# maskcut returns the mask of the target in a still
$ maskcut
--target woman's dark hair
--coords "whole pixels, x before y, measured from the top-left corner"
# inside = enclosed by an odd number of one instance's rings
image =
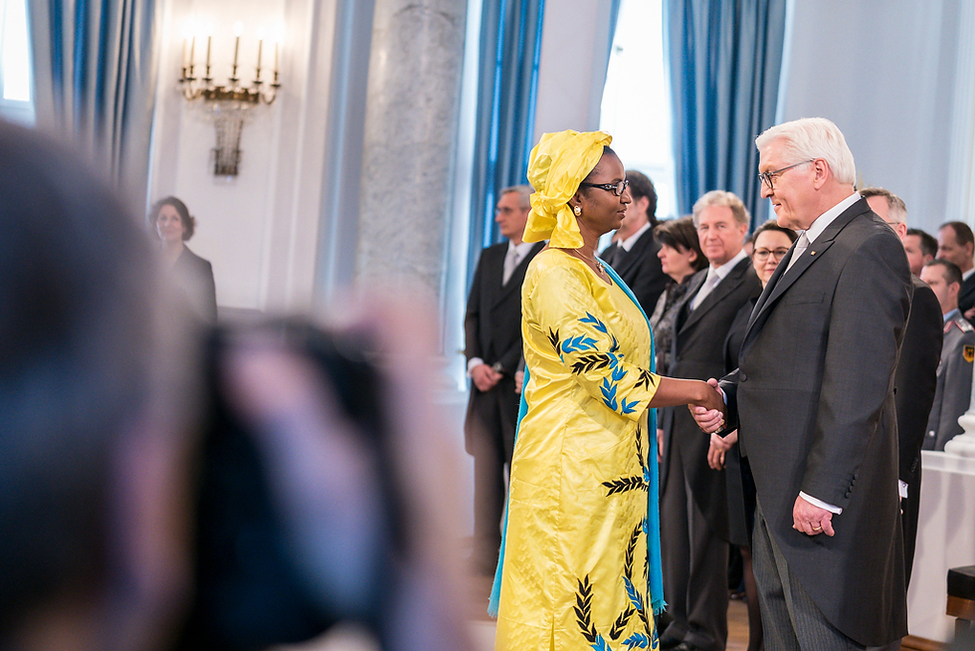
[[[757,240],[757,236],[761,233],[767,231],[777,231],[783,233],[789,238],[791,242],[795,242],[799,235],[791,229],[784,227],[778,225],[775,219],[770,219],[758,227],[751,236],[751,240],[753,243]]]
[[[196,219],[191,216],[185,203],[173,196],[168,196],[156,202],[152,207],[149,214],[149,224],[154,232],[161,208],[167,205],[171,206],[177,211],[184,226],[183,240],[186,241],[192,237],[195,231]]]
[[[652,181],[644,174],[636,170],[626,170],[626,177],[629,182],[629,189],[634,201],[645,196],[648,200],[648,205],[646,211],[647,219],[651,227],[655,227],[658,223],[655,213],[656,213],[658,199]]]
[[[699,271],[707,267],[708,261],[701,248],[697,231],[693,224],[693,217],[687,216],[677,219],[660,222],[654,229],[654,235],[659,242],[677,250],[688,250],[693,251],[698,255],[692,263],[694,270]]]

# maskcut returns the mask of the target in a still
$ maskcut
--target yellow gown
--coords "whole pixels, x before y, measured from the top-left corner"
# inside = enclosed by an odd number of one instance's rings
[[[619,286],[601,281],[585,263],[559,249],[546,249],[531,262],[522,289],[524,351],[531,381],[524,388],[527,410],[521,422],[512,461],[500,599],[495,646],[497,651],[657,649],[648,584],[647,524],[649,475],[656,472],[656,459],[649,459],[648,406],[660,379],[651,372],[652,339],[644,315]]]

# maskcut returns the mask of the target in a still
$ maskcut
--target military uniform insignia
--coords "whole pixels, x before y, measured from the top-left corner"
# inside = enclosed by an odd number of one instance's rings
[[[963,332],[971,332],[975,329],[966,319],[960,318],[954,321]]]
[[[963,348],[963,356],[964,360],[968,363],[972,363],[975,359],[975,345],[964,345]]]

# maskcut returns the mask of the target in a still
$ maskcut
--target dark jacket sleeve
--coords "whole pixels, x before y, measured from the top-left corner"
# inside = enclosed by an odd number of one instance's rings
[[[476,358],[483,358],[483,352],[481,352],[479,327],[480,319],[480,288],[482,283],[481,278],[484,272],[484,257],[483,252],[478,262],[472,282],[465,317],[465,356],[467,361]]]
[[[937,368],[941,353],[944,323],[939,302],[932,289],[922,282],[915,281],[911,310],[902,345],[895,381],[899,450],[899,479],[909,484],[916,472],[921,446],[924,439],[928,416],[931,411],[937,384]]]

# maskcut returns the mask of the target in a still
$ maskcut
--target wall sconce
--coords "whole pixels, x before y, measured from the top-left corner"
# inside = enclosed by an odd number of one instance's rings
[[[248,87],[242,86],[238,71],[238,58],[243,25],[239,21],[234,28],[234,52],[231,75],[226,85],[215,85],[211,72],[212,35],[206,35],[206,59],[202,67],[195,62],[197,37],[184,38],[182,69],[179,85],[185,99],[192,101],[202,98],[204,106],[211,112],[215,122],[217,143],[212,152],[214,156],[214,176],[237,176],[241,156],[240,141],[245,112],[261,104],[270,105],[275,101],[279,87],[279,40],[274,41],[274,63],[272,81],[267,85],[261,78],[262,71],[263,37],[258,38],[256,75]],[[196,73],[199,67],[204,68],[204,77],[197,77]]]

